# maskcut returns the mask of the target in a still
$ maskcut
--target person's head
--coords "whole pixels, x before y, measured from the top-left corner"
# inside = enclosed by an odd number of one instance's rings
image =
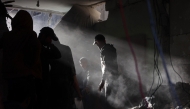
[[[85,57],[81,57],[83,58],[80,58],[79,62],[81,67],[85,70],[88,70],[89,65],[88,61]]]
[[[11,24],[12,28],[12,30],[18,29],[22,29],[33,30],[33,20],[30,14],[28,14],[30,13],[24,10],[19,10],[12,20]]]
[[[53,29],[49,27],[43,27],[40,31],[38,39],[39,39],[42,44],[46,46],[51,44],[52,42],[52,40],[57,41],[58,41],[58,39],[56,35],[57,34],[55,34]]]
[[[96,34],[93,45],[95,45],[96,44],[100,50],[106,43],[105,37],[101,34],[98,34],[97,36]]]

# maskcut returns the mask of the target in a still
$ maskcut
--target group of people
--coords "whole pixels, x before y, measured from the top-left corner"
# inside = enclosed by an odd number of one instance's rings
[[[60,44],[58,39],[52,28],[48,27],[44,27],[40,30],[39,37],[33,30],[33,21],[31,15],[26,11],[20,10],[11,21],[12,30],[4,33],[2,38],[0,40],[0,49],[3,49],[3,58],[2,77],[5,82],[5,87],[3,91],[3,95],[5,95],[3,99],[3,104],[5,109],[76,109],[74,98],[76,97],[78,101],[82,100],[84,104],[84,109],[92,109],[92,103],[94,103],[92,96],[88,95],[88,92],[92,89],[91,80],[94,74],[90,73],[88,61],[86,58],[81,58],[79,62],[84,71],[82,78],[82,82],[77,80],[78,75],[82,75],[82,74],[75,75],[76,73],[72,55],[71,50],[68,46]],[[104,36],[100,34],[95,36],[94,45],[97,45],[100,50],[101,57],[102,76],[100,84],[97,90],[101,91],[105,88],[105,98],[109,96],[112,92],[112,85],[118,77],[118,73],[117,56],[116,50],[113,45],[107,44]],[[89,100],[92,100],[90,103]]]

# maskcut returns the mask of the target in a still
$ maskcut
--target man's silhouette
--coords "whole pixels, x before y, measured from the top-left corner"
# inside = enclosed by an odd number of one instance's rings
[[[33,21],[31,16],[27,11],[21,10],[15,15],[15,16],[12,20],[11,25],[12,27],[12,31],[4,33],[3,37],[0,40],[0,50],[2,47],[3,51],[3,67],[2,71],[3,75],[3,79],[5,79],[8,85],[8,98],[7,96],[8,102],[6,103],[10,104],[5,106],[10,106],[15,107],[15,103],[18,107],[26,108],[31,102],[33,97],[35,97],[35,79],[41,79],[41,72],[40,51],[40,44],[37,38],[37,34],[33,31]],[[28,105],[23,106],[23,102],[27,102]]]
[[[51,66],[50,76],[51,75],[50,99],[49,103],[51,104],[50,108],[65,109],[75,109],[76,107],[74,101],[74,91],[75,89],[77,93],[80,99],[81,99],[81,95],[79,89],[78,82],[76,78],[76,73],[73,59],[71,50],[68,46],[60,44],[59,40],[53,43],[57,46],[61,53],[61,59],[51,60],[50,64]]]
[[[48,27],[45,27],[40,30],[39,36],[38,38],[41,44],[41,54],[42,70],[42,81],[40,80],[36,80],[37,91],[38,99],[38,108],[47,108],[48,106],[48,99],[50,83],[50,61],[52,60],[61,58],[61,54],[57,47],[52,43],[52,40],[57,41],[58,39],[52,28]]]

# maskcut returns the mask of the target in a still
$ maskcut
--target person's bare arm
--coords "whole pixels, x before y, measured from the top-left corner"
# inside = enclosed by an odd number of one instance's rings
[[[101,92],[104,87],[105,81],[106,80],[102,79],[99,85],[99,91]]]

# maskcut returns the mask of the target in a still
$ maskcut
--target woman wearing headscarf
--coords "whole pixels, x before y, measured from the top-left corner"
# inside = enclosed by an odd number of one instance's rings
[[[23,108],[27,108],[31,102],[32,98],[33,96],[34,98],[35,90],[35,79],[41,79],[41,68],[40,55],[41,47],[40,49],[40,44],[37,38],[37,34],[33,31],[33,21],[31,16],[27,11],[21,10],[15,15],[15,16],[12,20],[11,24],[12,26],[12,31],[4,33],[3,37],[0,40],[0,50],[2,47],[3,51],[3,68],[2,70],[3,74],[3,78],[7,81],[8,87],[8,95],[7,97],[8,101],[12,101],[7,103],[7,105],[15,107],[16,104],[16,106],[20,106]]]

